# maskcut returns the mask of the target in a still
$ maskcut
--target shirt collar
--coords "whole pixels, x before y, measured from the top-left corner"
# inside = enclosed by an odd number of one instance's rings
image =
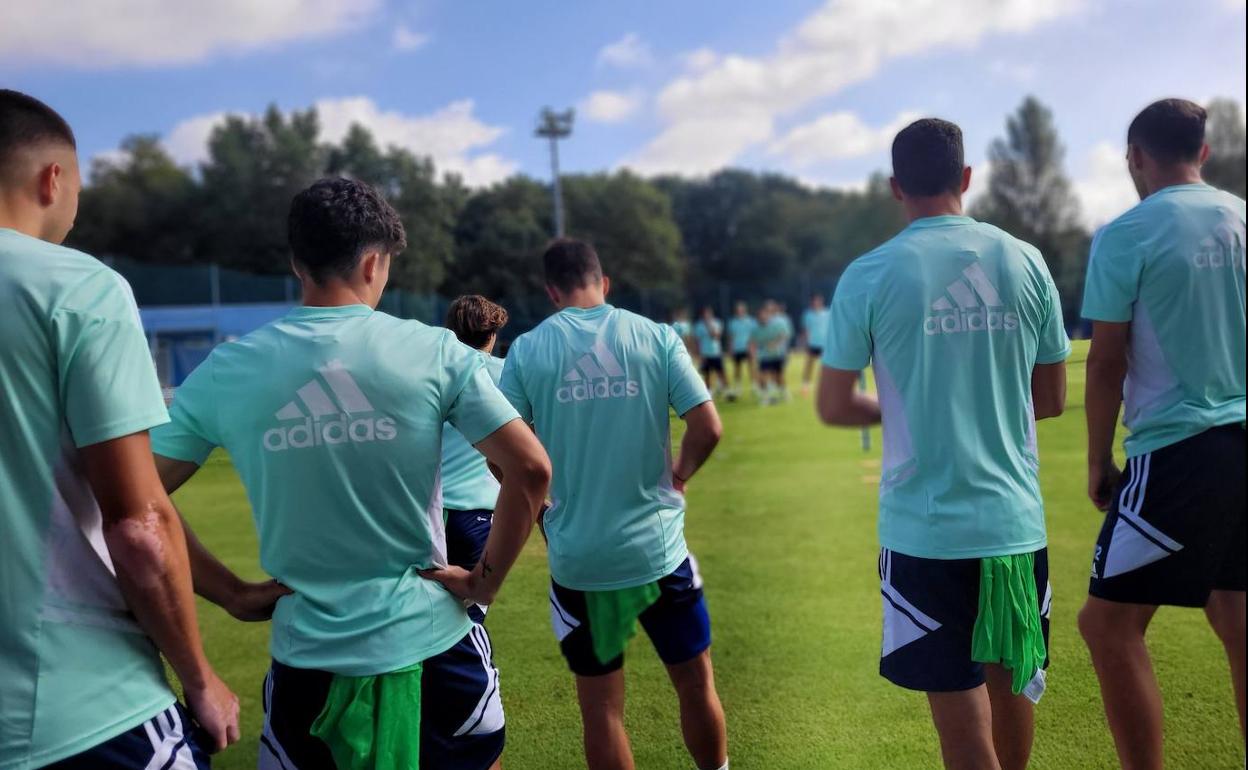
[[[319,320],[338,319],[367,316],[376,311],[364,304],[352,304],[340,306],[301,306],[293,308],[286,317],[293,320]]]

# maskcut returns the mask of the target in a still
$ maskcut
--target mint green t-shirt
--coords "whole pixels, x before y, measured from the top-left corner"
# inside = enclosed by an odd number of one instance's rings
[[[728,322],[728,327],[732,352],[735,354],[748,353],[754,332],[758,326],[757,320],[751,316],[734,316]]]
[[[698,342],[699,352],[703,358],[718,358],[722,356],[723,352],[722,342],[723,326],[719,319],[714,318],[708,323],[705,319],[701,319],[694,325],[694,335]]]
[[[823,364],[852,372],[872,364],[883,417],[884,444],[879,507],[879,536],[883,547],[914,557],[948,559],[979,558],[1031,552],[1047,545],[1044,515],[1038,480],[1038,461],[1030,379],[1035,365],[1059,363],[1070,354],[1058,295],[1043,258],[1035,248],[994,227],[961,215],[918,219],[897,236],[852,263],[841,278],[833,301]]]
[[[168,424],[152,434],[156,454],[201,464],[216,446],[228,451],[246,489],[258,531],[261,567],[295,592],[279,601],[272,623],[271,654],[285,665],[361,677],[399,670],[448,649],[468,632],[471,623],[461,603],[435,582],[419,577],[418,569],[446,565],[444,524],[439,477],[444,422],[451,422],[470,443],[480,441],[517,416],[495,386],[479,353],[458,342],[451,332],[378,312],[362,304],[339,307],[301,307],[239,340],[218,346],[175,393]]]
[[[606,304],[589,309],[567,308],[548,318],[533,330],[517,338],[508,352],[500,387],[525,420],[533,424],[553,463],[552,505],[544,517],[552,578],[561,585],[576,590],[611,590],[639,586],[672,573],[687,556],[684,529],[685,499],[672,485],[669,406],[680,416],[711,398],[674,329]]]
[[[826,341],[827,326],[831,311],[825,307],[821,309],[808,308],[803,314],[803,329],[806,335],[807,346],[811,348],[822,349]]]
[[[1204,184],[1166,186],[1103,228],[1094,239],[1086,280],[1083,316],[1093,321],[1130,322],[1129,368],[1124,388],[1124,423],[1131,432],[1124,442],[1130,458],[1168,446],[1215,426],[1245,421],[1245,200]]]
[[[478,510],[494,510],[501,486],[489,469],[486,458],[472,446],[454,426],[447,423],[444,427],[442,451],[441,478],[444,509],[462,511]],[[504,363],[502,359],[484,353],[480,353],[491,379],[497,384],[500,378]]]
[[[769,318],[766,323],[758,326],[754,333],[754,340],[757,346],[757,357],[762,361],[769,361],[782,360],[787,356],[792,332],[791,324],[783,314],[777,314]]]
[[[83,751],[138,726],[174,703],[157,650],[127,608],[102,534],[102,516],[84,474],[80,448],[147,430],[167,420],[162,396],[130,288],[121,277],[91,256],[0,228],[0,764],[0,769],[13,770],[41,767]]]

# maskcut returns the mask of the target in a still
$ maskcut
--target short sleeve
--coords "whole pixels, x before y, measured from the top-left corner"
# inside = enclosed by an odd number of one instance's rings
[[[1087,270],[1082,315],[1089,320],[1109,322],[1129,322],[1133,316],[1133,307],[1138,297],[1139,281],[1143,266],[1142,258],[1137,244],[1133,244],[1125,227],[1111,224],[1097,233],[1093,240]]]
[[[217,416],[216,391],[214,372],[214,356],[210,354],[175,391],[170,411],[170,422],[154,430],[151,437],[152,449],[155,454],[173,459],[202,465],[215,447],[222,445]]]
[[[1055,364],[1067,359],[1071,351],[1071,346],[1065,328],[1060,296],[1056,286],[1046,268],[1044,278],[1046,314],[1039,332],[1036,364]]]
[[[476,444],[519,416],[495,384],[484,359],[478,352],[456,341],[451,333],[447,333],[448,340],[443,347],[443,359],[444,375],[447,385],[444,391],[444,419],[457,429],[470,444]]]
[[[682,417],[694,407],[711,400],[709,392],[695,368],[687,350],[675,333],[668,327],[663,327],[664,343],[666,349],[668,378],[668,400],[671,407]]]
[[[71,288],[54,309],[51,321],[57,356],[60,404],[75,445],[82,447],[147,430],[167,421],[168,417],[147,342],[130,288],[120,276],[104,267]]]
[[[500,390],[526,423],[533,423],[533,414],[532,405],[524,390],[521,373],[521,343],[518,339],[509,351],[505,359],[502,373],[499,384]]]
[[[822,362],[824,366],[847,371],[858,371],[867,367],[871,360],[872,346],[868,308],[870,299],[866,289],[852,277],[852,268],[843,277],[838,285],[829,310]]]

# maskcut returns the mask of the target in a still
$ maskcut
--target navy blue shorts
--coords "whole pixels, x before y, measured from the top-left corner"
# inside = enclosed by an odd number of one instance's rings
[[[1129,460],[1110,511],[1104,521],[1094,553],[1090,595],[1109,601],[1151,605],[1204,607],[1213,590],[1244,592],[1246,584],[1246,538],[1245,429],[1238,423],[1209,429],[1195,436]]]
[[[205,748],[210,743],[181,704],[175,704],[143,724],[79,754],[45,767],[51,770],[156,770],[208,770],[210,763]]]
[[[506,737],[497,669],[493,665],[489,638],[482,626],[477,625],[452,648],[423,662],[421,685],[420,767],[444,770],[487,770],[501,755]],[[292,668],[273,660],[263,691],[265,718],[261,739],[259,770],[318,770],[335,767],[328,747],[309,731],[324,706],[334,674],[323,671]]]
[[[474,569],[483,554],[492,524],[493,512],[489,510],[473,510],[461,511],[448,509],[445,528],[447,552],[447,560],[450,564],[470,571]],[[487,608],[481,605],[472,605],[466,610],[475,623],[484,623]]]
[[[659,599],[641,614],[639,619],[662,661],[669,666],[684,663],[698,656],[711,645],[710,622],[696,561],[691,554],[675,571],[658,581],[661,592]],[[584,592],[563,587],[551,581],[550,600],[552,626],[570,670],[580,676],[598,676],[611,673],[623,667],[623,654],[605,664],[600,662],[594,653]]]
[[[784,363],[784,359],[765,359],[759,361],[758,367],[761,373],[773,373],[778,375],[783,373]]]
[[[736,364],[740,364],[743,362],[748,362],[750,359],[750,353],[747,351],[734,351],[732,355],[733,359]]]
[[[904,688],[928,692],[946,692],[973,689],[985,682],[983,664],[972,660],[973,629],[978,616],[981,567],[981,559],[944,560],[912,557],[882,548],[879,563],[883,609],[883,638],[880,672],[883,677]],[[1052,594],[1048,579],[1047,548],[1034,552],[1034,571],[1043,632],[1047,651]]]

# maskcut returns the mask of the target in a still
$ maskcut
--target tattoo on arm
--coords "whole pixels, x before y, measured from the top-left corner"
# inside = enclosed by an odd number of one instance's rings
[[[487,577],[494,571],[492,566],[489,565],[488,560],[488,553],[483,553],[481,561],[482,567],[482,573],[483,577]]]

